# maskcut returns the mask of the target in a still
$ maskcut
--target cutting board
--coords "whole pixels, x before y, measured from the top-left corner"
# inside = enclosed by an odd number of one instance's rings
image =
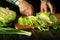
[[[60,14],[59,13],[55,13],[57,14],[53,14],[55,15],[57,19],[57,23],[60,23]]]

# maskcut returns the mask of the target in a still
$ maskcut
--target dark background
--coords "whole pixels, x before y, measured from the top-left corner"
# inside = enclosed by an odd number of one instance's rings
[[[7,7],[8,7],[12,10],[16,11],[19,16],[19,10],[17,9],[20,9],[16,6],[12,4],[5,1],[6,0],[1,0],[0,2],[0,6]],[[31,4],[33,5],[35,12],[39,12],[40,10],[40,0],[25,0],[27,1]],[[58,0],[50,0],[50,1],[55,8],[54,8],[56,13],[60,13],[60,1]]]
[[[29,38],[29,36],[21,35],[10,35],[6,34],[8,35],[2,35],[1,33],[0,37],[0,40],[60,40],[60,30],[54,31],[55,30],[51,30],[47,32],[36,30],[29,30],[33,33],[32,34]],[[0,0],[0,6],[4,7],[8,7],[12,10],[16,11],[16,12],[18,16],[21,15],[18,9],[20,9],[18,7],[12,4],[7,2],[4,0]],[[35,12],[39,12],[40,10],[40,0],[26,0],[33,5],[35,9]],[[58,0],[50,0],[53,5],[54,7],[55,5],[56,11],[54,12],[59,13],[60,13],[60,1]]]

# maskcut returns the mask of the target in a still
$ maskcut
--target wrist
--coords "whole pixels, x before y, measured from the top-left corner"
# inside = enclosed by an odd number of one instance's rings
[[[17,5],[21,3],[21,2],[25,0],[6,0],[6,1],[15,5]]]
[[[17,0],[18,1],[14,4],[18,5],[20,4],[25,0]]]
[[[18,0],[16,3],[16,5],[20,5],[23,1],[26,1],[24,0]]]

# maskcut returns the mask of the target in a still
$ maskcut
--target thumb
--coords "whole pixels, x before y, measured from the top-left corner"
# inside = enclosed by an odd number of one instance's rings
[[[47,3],[47,4],[50,9],[51,13],[53,13],[53,8],[50,2]]]

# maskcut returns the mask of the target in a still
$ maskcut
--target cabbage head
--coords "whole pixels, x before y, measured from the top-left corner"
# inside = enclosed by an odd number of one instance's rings
[[[0,7],[0,27],[5,26],[11,25],[9,24],[13,22],[11,21],[14,21],[16,17],[16,12],[15,12],[11,10],[7,7],[7,8]]]

